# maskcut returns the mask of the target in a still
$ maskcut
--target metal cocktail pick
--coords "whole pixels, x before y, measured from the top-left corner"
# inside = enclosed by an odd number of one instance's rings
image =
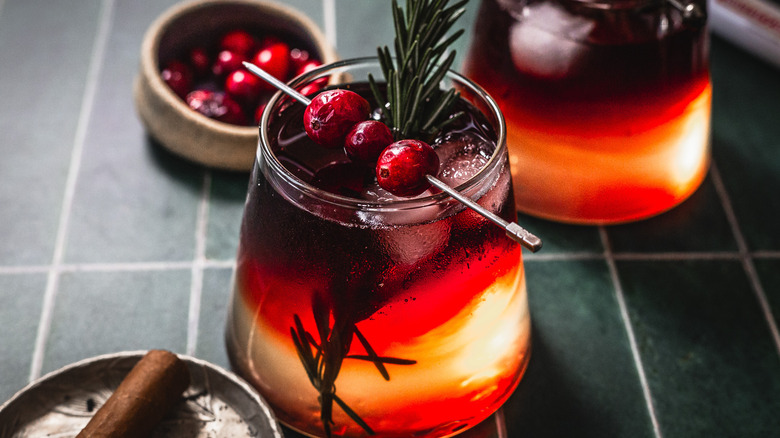
[[[495,224],[503,228],[508,236],[533,252],[536,252],[542,248],[542,240],[526,230],[516,223],[506,221],[471,200],[432,175],[426,175],[427,180],[434,186],[445,192],[455,199],[483,216]],[[311,103],[310,99],[298,92],[259,67],[249,62],[243,62],[243,64],[249,71],[258,76],[280,90],[307,106]]]

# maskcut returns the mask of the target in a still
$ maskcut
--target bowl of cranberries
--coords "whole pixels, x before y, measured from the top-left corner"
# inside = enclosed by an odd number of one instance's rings
[[[221,169],[248,171],[254,162],[258,136],[258,121],[266,102],[277,89],[243,68],[244,60],[257,65],[284,82],[316,67],[336,60],[337,56],[316,25],[302,12],[285,5],[257,0],[201,0],[175,5],[152,23],[145,35],[141,49],[140,67],[134,86],[134,99],[138,114],[147,131],[156,142],[178,155],[206,166]]]

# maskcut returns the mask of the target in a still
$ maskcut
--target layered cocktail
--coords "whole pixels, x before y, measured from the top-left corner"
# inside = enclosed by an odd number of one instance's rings
[[[506,118],[517,207],[521,211],[544,218],[573,223],[616,223],[646,218],[674,207],[695,191],[705,177],[710,161],[709,130],[712,91],[708,65],[708,36],[703,17],[692,14],[705,6],[703,1],[688,2],[686,10],[678,10],[669,2],[654,0],[531,0],[483,0],[464,69],[467,76],[480,84],[496,99]]]
[[[520,245],[507,237],[502,229],[433,187],[416,196],[398,197],[384,190],[366,167],[348,158],[342,149],[328,149],[315,146],[301,125],[304,106],[279,93],[271,100],[261,123],[257,160],[252,173],[242,226],[227,337],[229,352],[234,368],[255,386],[269,402],[280,421],[311,436],[446,437],[473,427],[498,409],[516,387],[526,367],[530,348],[530,323]],[[493,213],[511,222],[516,216],[502,115],[491,98],[469,80],[449,71],[443,82],[461,94],[453,109],[463,115],[429,140],[441,162],[436,176]],[[300,90],[313,83],[330,88],[349,89],[367,98],[375,115],[379,106],[368,87],[367,74],[382,75],[375,58],[340,62],[311,72],[291,84]]]

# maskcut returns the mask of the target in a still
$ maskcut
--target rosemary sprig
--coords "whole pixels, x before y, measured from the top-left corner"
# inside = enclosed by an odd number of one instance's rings
[[[319,300],[315,298],[312,304],[313,314],[320,342],[317,342],[312,334],[306,331],[298,314],[294,314],[294,324],[289,330],[299,358],[312,385],[319,392],[320,416],[326,437],[331,437],[331,428],[334,423],[332,417],[334,402],[369,435],[375,434],[372,428],[351,408],[337,395],[335,383],[345,358],[372,362],[384,379],[390,381],[390,376],[384,364],[399,365],[413,365],[417,361],[391,357],[378,356],[365,337],[353,322],[344,322],[336,320],[335,315]],[[363,355],[348,355],[354,335],[357,337],[367,354]],[[331,316],[335,317],[332,328],[329,323]]]
[[[449,46],[464,33],[461,29],[446,37],[452,26],[463,13],[468,0],[461,0],[448,7],[449,0],[406,0],[405,10],[399,6],[397,0],[392,1],[392,12],[396,35],[393,43],[394,57],[387,46],[378,48],[378,58],[387,85],[384,92],[378,85],[373,75],[369,75],[369,84],[377,102],[383,103],[383,120],[392,130],[396,139],[411,138],[424,138],[432,136],[461,115],[450,116],[451,109],[460,94],[455,90],[442,91],[438,85],[454,62],[456,53],[453,49],[444,57]]]

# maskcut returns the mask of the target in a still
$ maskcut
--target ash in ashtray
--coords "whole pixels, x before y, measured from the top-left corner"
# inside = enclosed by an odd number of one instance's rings
[[[213,397],[205,390],[185,393],[181,404],[170,417],[163,420],[154,431],[153,438],[176,437],[174,436],[201,438],[258,437],[258,432],[248,425],[237,411],[223,400]]]

